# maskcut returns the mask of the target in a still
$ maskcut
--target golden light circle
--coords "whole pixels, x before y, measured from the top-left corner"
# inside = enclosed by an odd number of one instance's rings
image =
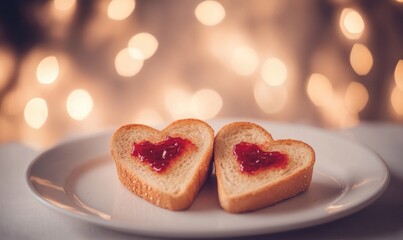
[[[164,99],[164,104],[166,108],[170,114],[173,119],[186,118],[191,116],[190,108],[191,94],[187,90],[180,88],[171,88],[173,89],[169,89],[165,92]]]
[[[62,11],[67,11],[74,7],[74,6],[76,3],[76,1],[74,0],[54,0],[54,5],[57,10]]]
[[[110,19],[117,20],[121,20],[125,19],[130,16],[133,11],[135,8],[135,1],[133,0],[112,0],[109,4],[107,10],[107,14]]]
[[[394,75],[394,79],[397,87],[402,91],[403,91],[403,60],[401,59],[400,59],[397,64],[395,68]]]
[[[285,65],[280,59],[276,58],[268,58],[263,64],[261,71],[261,75],[264,81],[271,86],[277,86],[282,85],[285,81],[287,77],[287,69]]]
[[[224,19],[225,15],[225,10],[224,8],[219,2],[215,1],[207,0],[209,1],[204,1],[202,2],[196,7],[195,12],[196,17],[199,21],[201,23],[205,25],[210,26],[216,25],[222,21]]]
[[[137,49],[141,51],[144,59],[147,59],[151,57],[156,51],[158,47],[158,42],[156,38],[151,34],[146,32],[142,32],[135,35],[130,39],[128,44],[129,50],[130,53],[133,54],[131,49]],[[136,53],[135,54],[135,55],[131,57],[137,58],[138,57]]]
[[[143,61],[142,53],[137,49],[133,49],[125,48],[120,51],[117,55],[115,59],[115,67],[117,72],[120,76],[127,77],[131,77],[137,74],[141,69],[143,65],[144,59]],[[137,54],[137,58],[136,58],[132,56],[136,56]]]
[[[234,72],[239,75],[243,76],[247,76],[253,74],[255,71],[258,65],[259,61],[257,53],[251,48],[247,46],[240,46],[242,47],[237,47],[233,52],[231,60],[231,66]]]
[[[57,58],[54,56],[48,56],[41,60],[37,67],[36,74],[38,82],[42,83],[43,84],[50,84],[54,82],[57,78],[59,74],[59,64]]]
[[[223,102],[221,96],[215,91],[211,89],[204,89],[197,91],[192,97],[190,103],[190,107],[191,111],[195,117],[202,119],[209,119],[215,117],[220,111],[223,105]]]
[[[45,100],[41,98],[31,98],[33,99],[29,100],[24,109],[24,118],[26,122],[31,128],[38,129],[46,122],[48,115],[48,109],[47,104]]]
[[[393,109],[397,115],[402,116],[403,116],[403,91],[396,86],[393,90],[390,98]]]
[[[288,94],[286,88],[283,86],[270,86],[266,84],[266,83],[262,81],[258,81],[254,87],[254,94],[255,100],[258,106],[266,113],[271,114],[276,113],[282,110],[287,102]]]
[[[361,15],[355,10],[350,8],[345,8],[342,12],[340,18],[340,27],[344,35],[349,39],[356,39],[360,38],[363,33],[365,28],[365,24],[363,19]]]
[[[364,85],[358,82],[351,82],[348,87],[345,94],[345,102],[347,107],[350,111],[354,113],[358,113],[363,110],[366,106],[368,102],[369,98],[369,95],[367,90]]]
[[[306,90],[309,97],[313,103],[317,106],[324,106],[330,103],[333,97],[333,87],[331,83],[328,78],[327,78],[323,75],[315,73],[310,76],[310,77],[307,84],[307,88]]]
[[[372,55],[370,51],[365,45],[357,43],[353,45],[350,55],[350,62],[352,67],[357,74],[363,76],[368,74],[371,69],[373,65],[373,59]]]
[[[7,48],[0,47],[0,64],[1,68],[0,73],[0,91],[8,82],[12,74],[13,70],[15,66],[15,57],[13,52]]]
[[[78,121],[83,120],[87,117],[92,110],[93,108],[93,102],[92,98],[88,92],[86,90],[82,89],[77,89],[73,91],[69,94],[69,95],[66,102],[66,108],[68,113],[71,118]]]

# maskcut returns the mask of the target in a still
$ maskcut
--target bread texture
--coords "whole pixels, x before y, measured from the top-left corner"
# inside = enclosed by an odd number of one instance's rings
[[[217,179],[219,201],[221,206],[225,211],[233,213],[238,213],[257,210],[274,204],[297,195],[302,192],[306,191],[309,187],[312,179],[313,169],[315,161],[315,153],[311,146],[301,141],[289,139],[281,140],[274,140],[268,131],[256,124],[247,122],[235,122],[224,126],[217,134],[215,138],[214,153],[214,162]],[[288,156],[288,164],[283,168],[270,168],[251,174],[241,172],[238,160],[234,152],[235,145],[241,142],[245,142],[259,145],[265,151],[277,151]]]
[[[183,210],[189,207],[210,173],[209,170],[211,164],[212,158],[214,138],[214,131],[208,124],[203,121],[195,119],[184,119],[173,122],[161,131],[142,124],[133,124],[122,126],[113,134],[110,146],[111,155],[115,163],[119,179],[123,185],[135,194],[152,203],[160,207],[172,210]],[[190,140],[196,147],[186,151],[175,159],[164,172],[159,172],[153,171],[151,167],[143,162],[137,157],[131,155],[134,143],[139,143],[145,141],[157,143],[162,141],[168,137],[178,137]]]

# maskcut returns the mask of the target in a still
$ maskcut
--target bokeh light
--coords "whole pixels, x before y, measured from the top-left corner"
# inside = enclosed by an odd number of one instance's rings
[[[38,82],[42,83],[43,84],[50,84],[54,82],[57,78],[59,74],[59,64],[56,57],[54,56],[48,56],[41,60],[39,64],[38,65],[36,73]]]
[[[198,91],[192,96],[190,104],[190,109],[192,113],[196,118],[205,119],[209,119],[215,117],[220,111],[223,105],[223,101],[220,95],[215,91],[211,89],[203,89]]]
[[[113,0],[108,4],[107,14],[110,19],[117,20],[123,20],[130,16],[135,8],[135,1],[133,0]]]
[[[4,86],[6,86],[7,82],[12,74],[12,72],[15,66],[15,58],[12,52],[6,48],[4,48],[0,47],[0,64],[1,68],[0,73],[0,90],[3,89]]]
[[[75,0],[54,0],[54,6],[57,10],[62,11],[67,11],[71,9],[75,6],[76,2]]]
[[[401,59],[400,59],[397,64],[395,68],[394,75],[394,79],[397,87],[402,91],[403,91],[403,60]]]
[[[141,69],[143,65],[144,60],[142,54],[139,50],[134,48],[130,49],[129,48],[125,48],[120,51],[116,56],[115,61],[115,67],[117,72],[120,76],[127,77],[131,77],[137,74]]]
[[[365,27],[365,24],[363,19],[361,15],[356,10],[349,8],[345,8],[342,12],[340,18],[340,27],[345,37],[349,39],[359,39],[362,35],[364,31]]]
[[[48,116],[48,109],[47,104],[45,100],[41,98],[31,98],[33,99],[29,100],[25,106],[24,111],[24,118],[26,123],[32,128],[37,129],[41,128],[46,121]]]
[[[283,109],[287,101],[288,96],[287,89],[283,86],[271,86],[262,81],[258,81],[254,87],[254,94],[255,100],[260,109],[269,114],[277,113]]]
[[[141,51],[142,54],[144,59],[147,59],[151,57],[156,51],[158,47],[158,40],[151,34],[146,32],[142,32],[135,35],[130,39],[128,44],[129,52],[135,59],[138,58],[137,49]],[[135,49],[134,51],[133,53],[133,49]]]
[[[73,91],[69,94],[69,95],[66,102],[66,108],[68,113],[71,118],[78,121],[83,120],[87,117],[92,110],[93,108],[93,102],[92,98],[88,92],[86,90],[82,89],[77,89]]]
[[[247,76],[253,74],[255,71],[258,65],[259,61],[256,51],[251,48],[247,46],[240,46],[242,47],[238,47],[233,51],[231,61],[231,66],[234,72],[239,75],[243,76]]]
[[[392,106],[396,114],[400,116],[403,116],[403,90],[399,89],[396,85],[393,90],[390,98]]]
[[[373,65],[373,59],[372,55],[370,51],[365,45],[356,43],[358,44],[353,45],[350,55],[350,62],[352,67],[357,74],[363,76],[368,74],[371,69]]]
[[[207,0],[209,1],[204,1],[202,2],[196,7],[195,12],[196,17],[199,21],[201,23],[205,25],[210,26],[216,25],[222,21],[224,19],[225,15],[225,11],[224,7],[218,2],[214,1]]]
[[[353,113],[358,113],[363,110],[366,106],[368,102],[369,98],[369,95],[367,90],[364,85],[358,82],[352,81],[348,86],[345,95],[345,99],[346,107]]]
[[[400,0],[382,2],[374,1],[369,5],[362,1],[326,0],[319,9],[317,4],[295,1],[243,1],[237,2],[213,0],[156,2],[152,1],[118,0],[92,1],[86,2],[74,0],[33,1],[27,5],[20,1],[6,1],[9,14],[0,20],[0,123],[0,141],[16,140],[25,142],[29,136],[50,136],[54,142],[77,130],[96,131],[128,121],[154,125],[183,118],[198,118],[203,119],[235,117],[262,118],[284,122],[296,122],[327,128],[349,127],[367,121],[386,121],[396,124],[403,124],[402,96],[403,88],[402,29],[398,27]],[[85,93],[76,94],[76,89]],[[38,96],[42,100],[32,100]]]
[[[285,65],[280,59],[276,58],[268,58],[263,64],[261,71],[261,75],[264,81],[268,84],[272,86],[277,86],[282,85],[285,81],[287,77],[287,69]]]
[[[169,89],[165,92],[164,101],[165,106],[168,111],[173,119],[177,119],[190,117],[191,116],[190,109],[191,93],[188,91],[184,89],[180,88],[171,88],[173,89]]]
[[[307,93],[310,99],[315,105],[320,107],[328,105],[332,100],[333,98],[333,88],[332,84],[328,78],[321,74],[313,73],[310,77],[307,83]]]

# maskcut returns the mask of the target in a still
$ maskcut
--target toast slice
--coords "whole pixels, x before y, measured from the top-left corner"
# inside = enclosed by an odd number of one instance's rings
[[[192,119],[184,119],[173,122],[164,129],[160,131],[145,125],[137,124],[126,125],[121,127],[113,134],[110,147],[111,155],[115,162],[116,167],[119,179],[124,186],[137,195],[150,202],[160,207],[172,210],[183,210],[189,207],[210,173],[210,169],[212,161],[212,157],[214,137],[214,131],[208,124],[200,120]],[[167,156],[173,157],[167,160]]]
[[[315,157],[315,152],[309,145],[300,141],[288,139],[286,140],[273,140],[271,134],[261,127],[255,124],[246,122],[235,122],[227,125],[220,129],[215,138],[214,153],[214,162],[217,179],[219,200],[221,207],[225,210],[232,213],[237,213],[257,210],[295,196],[300,193],[306,191],[309,187],[311,182]],[[256,154],[260,154],[260,158],[256,158]],[[263,162],[266,164],[257,165]]]

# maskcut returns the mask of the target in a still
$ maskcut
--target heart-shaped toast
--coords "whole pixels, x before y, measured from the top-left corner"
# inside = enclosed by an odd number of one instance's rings
[[[172,210],[182,210],[188,208],[193,201],[199,190],[208,177],[212,156],[214,137],[214,131],[208,124],[200,120],[194,119],[182,119],[174,122],[161,131],[145,125],[137,124],[126,125],[119,128],[113,135],[110,147],[111,155],[115,162],[119,179],[130,191],[150,202],[160,207]]]
[[[307,190],[311,182],[315,157],[314,150],[307,144],[300,141],[288,139],[284,140],[273,140],[271,134],[261,127],[255,124],[246,122],[235,122],[227,125],[220,129],[215,138],[214,151],[214,162],[217,179],[219,200],[222,208],[228,212],[237,213],[256,210],[273,204],[296,195]]]

